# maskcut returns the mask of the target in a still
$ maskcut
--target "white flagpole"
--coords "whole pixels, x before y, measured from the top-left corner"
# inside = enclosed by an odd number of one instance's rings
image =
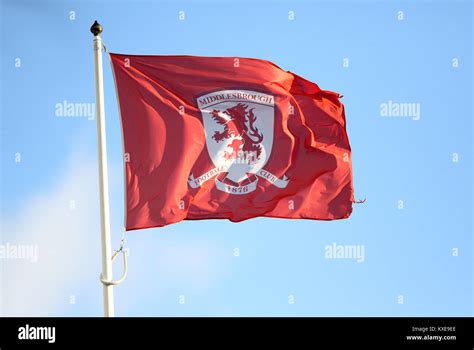
[[[100,205],[101,237],[102,265],[102,278],[106,281],[111,281],[113,277],[112,270],[111,247],[109,207],[107,161],[105,123],[104,100],[102,57],[102,42],[100,36],[103,28],[96,20],[90,29],[94,36],[93,42],[95,70],[96,98],[96,113],[97,125],[98,147],[99,175]],[[113,285],[103,284],[103,295],[104,317],[114,317]]]

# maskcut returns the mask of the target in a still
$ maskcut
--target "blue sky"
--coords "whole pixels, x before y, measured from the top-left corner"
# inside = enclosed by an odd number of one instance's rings
[[[367,198],[366,204],[356,206],[349,220],[326,222],[259,218],[236,224],[222,220],[184,222],[163,228],[134,231],[126,234],[130,254],[128,279],[114,290],[117,316],[180,315],[449,316],[473,315],[472,96],[472,2],[468,1],[275,1],[180,1],[1,1],[1,244],[37,246],[37,262],[8,258],[1,258],[1,315],[101,315],[100,256],[96,138],[96,121],[86,117],[57,117],[56,104],[95,102],[91,24],[97,18],[105,28],[102,38],[110,52],[137,54],[176,54],[254,57],[269,60],[328,89],[343,94],[352,151],[356,198]],[[113,245],[118,247],[123,231],[123,185],[121,136],[116,97],[108,58],[104,56],[105,95]],[[334,244],[364,246],[364,260],[324,258],[326,247]],[[381,103],[412,103],[420,107],[420,117],[382,117]],[[119,261],[114,267],[117,277],[122,266]]]

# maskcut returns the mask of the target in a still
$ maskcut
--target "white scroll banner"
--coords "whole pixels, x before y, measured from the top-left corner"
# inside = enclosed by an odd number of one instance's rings
[[[221,173],[226,172],[228,171],[228,167],[224,166],[219,166],[221,167],[216,167],[205,173],[197,178],[194,178],[193,174],[190,175],[188,181],[189,186],[193,187],[191,188],[196,188],[200,187],[203,183],[217,175]]]
[[[216,187],[221,191],[231,194],[242,195],[247,194],[254,191],[256,188],[258,180],[257,178],[252,182],[248,184],[239,186],[236,186],[228,184],[221,182],[217,176],[215,180],[216,184]]]
[[[252,182],[248,184],[241,186],[236,186],[224,183],[217,178],[215,180],[217,188],[222,191],[232,194],[246,194],[254,191],[257,185],[258,179],[256,179]],[[228,167],[224,166],[215,167],[197,178],[194,178],[193,174],[190,175],[188,181],[189,186],[193,188],[198,188],[205,182],[211,179],[215,176],[228,171]],[[275,175],[268,171],[261,168],[255,175],[256,175],[268,181],[272,184],[279,188],[284,188],[288,185],[289,179],[285,174],[282,178],[279,178]]]
[[[289,180],[287,176],[285,175],[280,179],[275,175],[266,170],[262,169],[260,169],[256,174],[256,175],[265,179],[274,185],[279,188],[285,188],[288,184]]]

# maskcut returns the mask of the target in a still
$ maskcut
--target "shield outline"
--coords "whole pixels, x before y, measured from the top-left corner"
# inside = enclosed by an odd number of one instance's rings
[[[260,160],[251,167],[240,164],[236,165],[235,161],[230,164],[228,173],[221,174],[229,176],[232,181],[237,184],[248,179],[247,174],[254,175],[258,173],[267,163],[270,158],[273,147],[276,111],[275,107],[275,96],[265,91],[252,90],[239,88],[222,88],[222,89],[210,91],[195,97],[196,105],[201,117],[205,136],[207,153],[212,164],[217,168],[223,165],[223,157],[218,155],[219,151],[227,149],[229,142],[232,138],[224,139],[227,141],[216,147],[217,142],[212,138],[213,132],[224,129],[211,117],[211,111],[207,108],[214,107],[222,111],[233,106],[228,105],[235,105],[238,103],[243,103],[257,110],[255,114],[257,118],[255,122],[256,127],[263,133],[263,139],[260,144],[262,147],[263,159],[261,153]],[[234,93],[240,93],[256,95],[265,97],[272,102],[263,103],[249,99],[230,98],[208,104],[203,104],[198,100],[208,97],[223,94],[231,94]],[[225,108],[218,108],[224,104]],[[248,170],[244,172],[245,167]]]

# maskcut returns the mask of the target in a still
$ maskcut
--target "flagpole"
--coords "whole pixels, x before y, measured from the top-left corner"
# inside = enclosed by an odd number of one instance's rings
[[[103,79],[102,56],[102,49],[103,45],[100,36],[103,28],[96,20],[90,29],[94,36],[93,42],[95,70],[96,104],[97,135],[98,139],[99,184],[100,198],[101,245],[102,259],[102,278],[106,281],[111,281],[113,277],[112,270],[111,247],[109,207],[107,161],[105,123],[104,98]],[[114,317],[113,285],[103,284],[103,295],[104,317]]]

